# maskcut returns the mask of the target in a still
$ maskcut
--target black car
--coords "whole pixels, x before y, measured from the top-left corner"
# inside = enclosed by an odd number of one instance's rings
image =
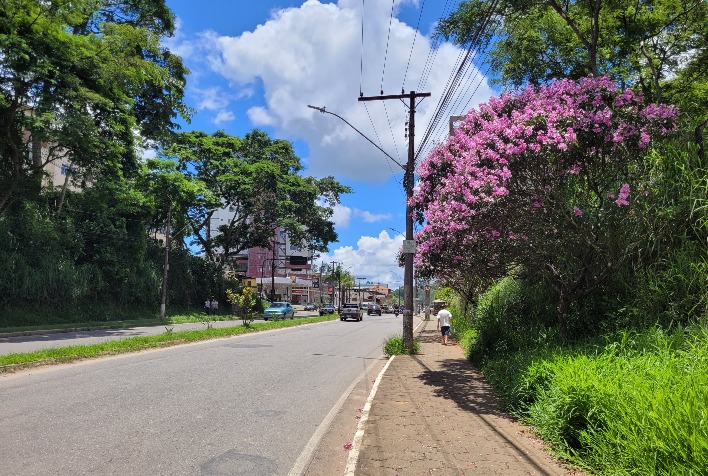
[[[334,308],[332,304],[324,304],[319,310],[319,315],[332,314],[335,312]]]
[[[376,315],[381,316],[382,314],[382,310],[380,305],[378,304],[370,304],[367,310],[367,315]]]

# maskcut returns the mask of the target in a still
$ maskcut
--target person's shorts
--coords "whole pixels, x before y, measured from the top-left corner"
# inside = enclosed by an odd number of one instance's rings
[[[449,336],[450,334],[450,326],[442,326],[441,329],[441,334],[444,336]]]

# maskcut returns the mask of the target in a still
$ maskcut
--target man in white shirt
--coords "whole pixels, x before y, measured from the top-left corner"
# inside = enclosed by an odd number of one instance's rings
[[[448,345],[448,340],[450,333],[450,329],[453,321],[451,313],[445,307],[438,312],[437,317],[437,328],[441,331],[442,337],[442,341],[443,345]]]

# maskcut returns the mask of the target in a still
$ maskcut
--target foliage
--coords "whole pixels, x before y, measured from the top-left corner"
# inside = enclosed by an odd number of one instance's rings
[[[17,195],[36,199],[43,167],[48,163],[61,160],[71,163],[84,178],[130,176],[136,168],[137,152],[142,140],[165,138],[175,126],[173,122],[177,115],[188,117],[190,112],[182,102],[186,71],[180,59],[160,44],[161,39],[174,31],[174,17],[163,1],[140,0],[48,2],[41,0],[11,0],[0,3],[0,71],[0,130],[3,140],[0,144],[0,213],[4,212]]]
[[[174,141],[160,153],[165,160],[156,160],[149,163],[154,171],[173,163],[173,183],[191,184],[193,191],[176,204],[181,218],[191,231],[193,239],[202,247],[208,258],[216,260],[215,249],[219,249],[221,257],[253,247],[272,248],[275,229],[286,230],[292,243],[303,243],[306,248],[316,251],[326,251],[328,243],[337,239],[331,220],[333,206],[338,203],[340,194],[351,191],[330,177],[316,179],[299,175],[303,168],[290,143],[284,140],[272,140],[264,132],[256,130],[241,138],[218,131],[211,135],[201,132],[186,132],[177,134]],[[211,235],[209,226],[217,209],[222,209],[227,220],[218,226],[219,234]]]
[[[576,82],[565,80],[537,88],[527,88],[515,94],[504,94],[470,112],[453,136],[431,153],[420,166],[420,182],[412,200],[420,221],[426,220],[422,230],[417,234],[418,248],[415,267],[425,276],[435,275],[447,283],[455,272],[475,277],[477,288],[502,277],[515,266],[539,274],[540,280],[550,283],[557,292],[559,324],[562,330],[571,304],[589,294],[634,252],[643,236],[642,222],[634,218],[645,191],[635,189],[642,176],[643,158],[652,134],[661,135],[673,130],[676,110],[670,107],[644,104],[641,97],[630,90],[621,91],[607,78],[589,78]]]
[[[244,326],[249,326],[254,320],[259,306],[257,298],[250,287],[242,287],[240,294],[230,289],[226,289],[227,300],[234,306],[234,310],[237,315],[241,317]]]
[[[568,348],[541,345],[521,351],[497,354],[484,365],[485,373],[496,388],[502,391],[510,407],[552,444],[555,451],[600,474],[618,474],[697,475],[708,466],[708,431],[705,425],[708,376],[708,331],[704,326],[690,329],[680,329],[670,334],[656,328],[641,333],[622,332],[601,345],[586,344]]]
[[[383,347],[383,351],[386,357],[390,357],[396,355],[404,355],[408,354],[407,350],[404,346],[403,337],[402,335],[393,335],[395,336],[390,336],[384,340]],[[414,338],[412,348],[414,354],[418,354],[420,351],[420,341]]]
[[[631,2],[612,0],[590,2],[574,0],[563,2],[552,0],[529,2],[521,0],[464,0],[436,26],[438,35],[484,50],[491,45],[488,62],[499,81],[510,87],[520,87],[527,83],[540,84],[559,78],[577,79],[589,75],[609,75],[619,84],[637,84],[653,100],[661,101],[661,82],[687,68],[698,68],[707,50],[705,25],[708,20],[708,5],[702,0],[657,0],[650,2]]]

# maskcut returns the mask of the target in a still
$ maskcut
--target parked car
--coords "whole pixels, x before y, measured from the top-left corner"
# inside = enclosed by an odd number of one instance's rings
[[[277,319],[284,319],[288,318],[293,319],[295,314],[295,310],[289,302],[272,302],[269,307],[265,309],[263,317],[267,322],[270,318]]]
[[[353,319],[358,321],[362,321],[362,312],[357,304],[353,303],[345,303],[340,311],[340,320]]]
[[[393,313],[393,307],[387,304],[381,306],[382,313]]]
[[[334,311],[334,306],[331,304],[324,304],[319,310],[319,315],[334,314],[335,310]]]
[[[380,305],[378,304],[370,304],[367,311],[367,315],[377,315],[381,316],[382,314],[382,309]]]
[[[304,310],[307,311],[312,311],[316,310],[316,306],[315,303],[307,303],[306,305],[305,303]]]

